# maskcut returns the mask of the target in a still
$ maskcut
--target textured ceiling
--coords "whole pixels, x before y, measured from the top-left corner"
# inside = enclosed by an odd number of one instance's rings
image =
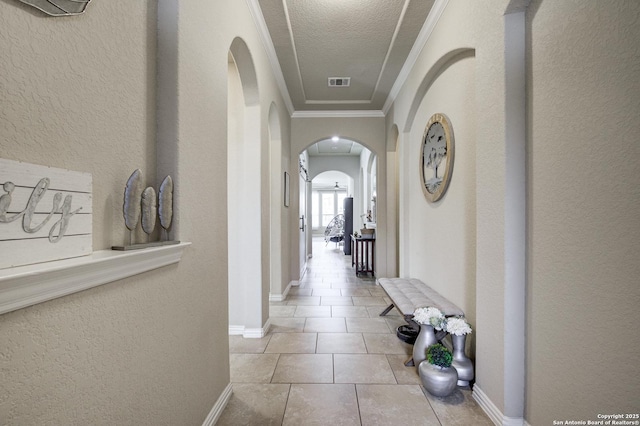
[[[295,111],[374,110],[381,110],[433,6],[434,0],[257,0],[270,37]],[[350,87],[328,87],[328,80],[332,77],[351,77]]]

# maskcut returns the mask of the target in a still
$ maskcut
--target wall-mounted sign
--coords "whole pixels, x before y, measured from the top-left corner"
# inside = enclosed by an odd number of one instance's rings
[[[91,174],[0,159],[0,269],[6,268],[92,254],[92,178]]]

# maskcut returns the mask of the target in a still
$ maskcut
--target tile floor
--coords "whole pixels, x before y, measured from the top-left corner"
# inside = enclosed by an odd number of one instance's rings
[[[378,315],[390,302],[372,277],[356,277],[350,261],[334,243],[324,244],[323,238],[313,238],[313,256],[299,287],[292,288],[286,300],[270,304],[271,329],[268,335],[260,339],[245,339],[240,336],[230,336],[230,360],[233,394],[217,425],[406,425],[492,425],[491,421],[473,399],[469,388],[459,388],[448,398],[434,397],[424,390],[414,367],[405,367],[404,362],[410,358],[411,346],[395,337],[395,328],[405,322],[394,308],[385,318]]]

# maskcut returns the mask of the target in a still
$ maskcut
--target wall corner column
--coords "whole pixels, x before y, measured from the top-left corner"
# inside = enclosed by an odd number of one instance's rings
[[[526,368],[525,364],[526,326],[526,137],[526,99],[525,30],[526,17],[525,10],[505,14],[505,199],[505,227],[504,231],[505,269],[504,308],[504,417],[511,419],[524,419],[525,389]]]

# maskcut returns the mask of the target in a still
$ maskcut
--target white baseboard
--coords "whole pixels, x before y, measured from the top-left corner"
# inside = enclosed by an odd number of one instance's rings
[[[528,425],[524,420],[524,418],[514,418],[505,416],[481,389],[476,383],[473,388],[473,396],[476,401],[489,417],[494,424],[504,426],[523,426]]]
[[[243,335],[244,338],[261,338],[265,336],[268,332],[271,325],[271,321],[269,317],[266,322],[264,326],[261,328],[245,328]]]
[[[270,293],[269,296],[269,301],[272,302],[281,302],[285,300],[291,288],[293,281],[288,284],[288,285],[282,294],[278,294]]]
[[[268,332],[270,328],[271,324],[270,317],[262,328],[248,328],[244,326],[238,325],[229,325],[229,335],[241,335],[245,338],[261,338],[265,336]]]
[[[203,422],[203,426],[211,426],[215,425],[220,416],[227,405],[229,400],[231,397],[233,392],[231,383],[229,383],[222,393],[209,413]]]
[[[243,335],[245,327],[240,325],[229,325],[229,335]]]
[[[524,426],[525,422],[523,418],[514,418],[503,416],[503,421],[502,425],[505,426]]]

